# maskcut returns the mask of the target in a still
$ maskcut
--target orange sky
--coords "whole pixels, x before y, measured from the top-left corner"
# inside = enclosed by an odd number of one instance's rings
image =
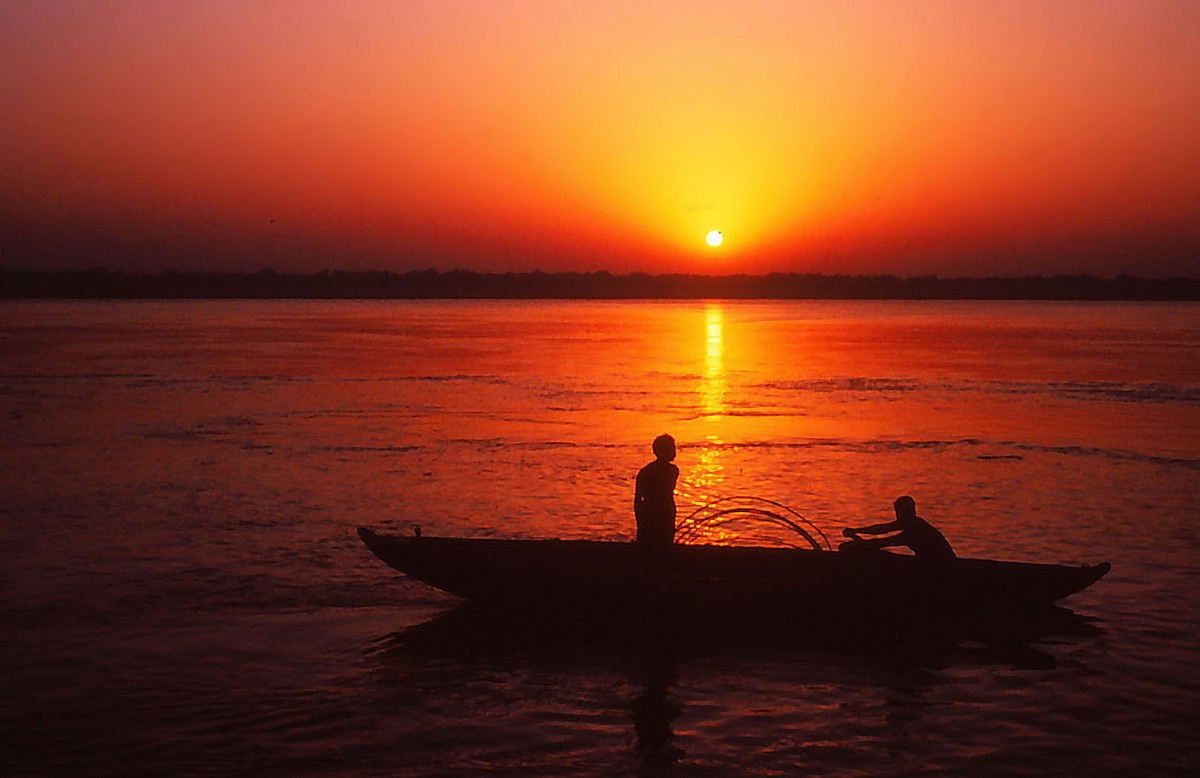
[[[0,268],[75,267],[283,270],[461,268],[727,273],[772,271],[970,275],[1071,272],[1200,275],[1200,3],[1181,1],[774,2],[346,1],[70,2],[7,0],[0,16]],[[710,228],[724,231],[725,244],[714,250],[703,241]]]

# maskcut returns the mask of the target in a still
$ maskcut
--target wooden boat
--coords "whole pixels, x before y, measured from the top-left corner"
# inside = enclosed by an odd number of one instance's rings
[[[851,553],[784,548],[677,545],[657,552],[632,543],[568,540],[513,540],[381,535],[361,527],[357,533],[371,551],[390,566],[433,587],[474,602],[528,609],[612,609],[623,612],[690,609],[699,612],[805,614],[865,607],[895,611],[950,614],[1047,606],[1089,586],[1109,572],[1110,564],[1071,566],[958,558],[945,563],[930,563],[911,556],[883,552]]]

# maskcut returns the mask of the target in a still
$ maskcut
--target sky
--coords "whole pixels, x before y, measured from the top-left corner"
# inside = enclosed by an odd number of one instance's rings
[[[967,276],[1077,273],[1200,276],[1200,3],[1184,0],[990,0],[926,2],[459,0],[206,0],[200,3],[118,0],[2,0],[0,9],[0,269],[50,269],[105,266],[115,270],[414,270],[679,272],[707,274],[785,272]],[[716,248],[705,241],[714,229],[724,237]]]

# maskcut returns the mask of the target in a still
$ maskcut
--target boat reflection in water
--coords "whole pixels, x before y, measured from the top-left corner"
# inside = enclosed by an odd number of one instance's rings
[[[882,696],[887,702],[887,723],[901,732],[927,715],[929,687],[956,668],[992,665],[1015,669],[1047,669],[1055,666],[1055,657],[1038,646],[1042,641],[1100,634],[1095,623],[1064,608],[1052,607],[985,623],[960,620],[906,629],[899,623],[884,625],[851,618],[816,631],[806,622],[780,618],[776,621],[687,618],[624,618],[581,611],[552,614],[487,607],[466,603],[414,627],[378,638],[371,649],[383,683],[395,687],[409,709],[431,706],[441,715],[487,716],[498,723],[517,709],[571,721],[580,715],[604,720],[610,730],[624,724],[630,757],[641,775],[659,775],[699,742],[692,723],[711,713],[713,696],[745,693],[748,703],[776,708],[795,727],[808,719],[815,734],[828,728],[820,708],[805,713],[810,701],[837,685],[839,699]],[[753,690],[782,683],[794,688],[795,699],[762,699]],[[456,713],[446,708],[447,701],[464,706]]]
[[[770,608],[752,604],[743,618],[726,611],[705,618],[702,608],[661,614],[530,610],[462,602],[430,620],[378,639],[379,650],[455,657],[509,657],[523,661],[608,660],[624,656],[652,666],[664,657],[683,658],[696,656],[766,652],[776,656],[790,652],[870,659],[882,656],[913,663],[969,661],[1025,667],[1030,659],[1036,667],[1054,658],[1037,650],[1037,643],[1053,638],[1097,636],[1102,631],[1095,620],[1058,605],[1004,612],[990,611],[977,617],[959,615],[921,620],[904,613],[889,621],[877,613],[849,613],[841,620],[822,620],[819,624],[781,612],[776,620],[761,618]]]

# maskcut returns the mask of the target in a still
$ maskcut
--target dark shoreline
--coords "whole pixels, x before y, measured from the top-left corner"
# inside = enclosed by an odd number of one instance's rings
[[[326,271],[310,274],[261,271],[256,273],[194,272],[129,273],[96,268],[66,271],[0,271],[0,299],[810,299],[1192,301],[1200,301],[1200,278],[1139,278],[1123,274],[1111,279],[1085,275],[943,278],[936,276],[902,277],[891,275],[832,275],[783,273],[713,276],[678,274],[663,275],[560,272],[485,273],[457,270],[443,272],[428,270],[399,273],[380,271]]]

